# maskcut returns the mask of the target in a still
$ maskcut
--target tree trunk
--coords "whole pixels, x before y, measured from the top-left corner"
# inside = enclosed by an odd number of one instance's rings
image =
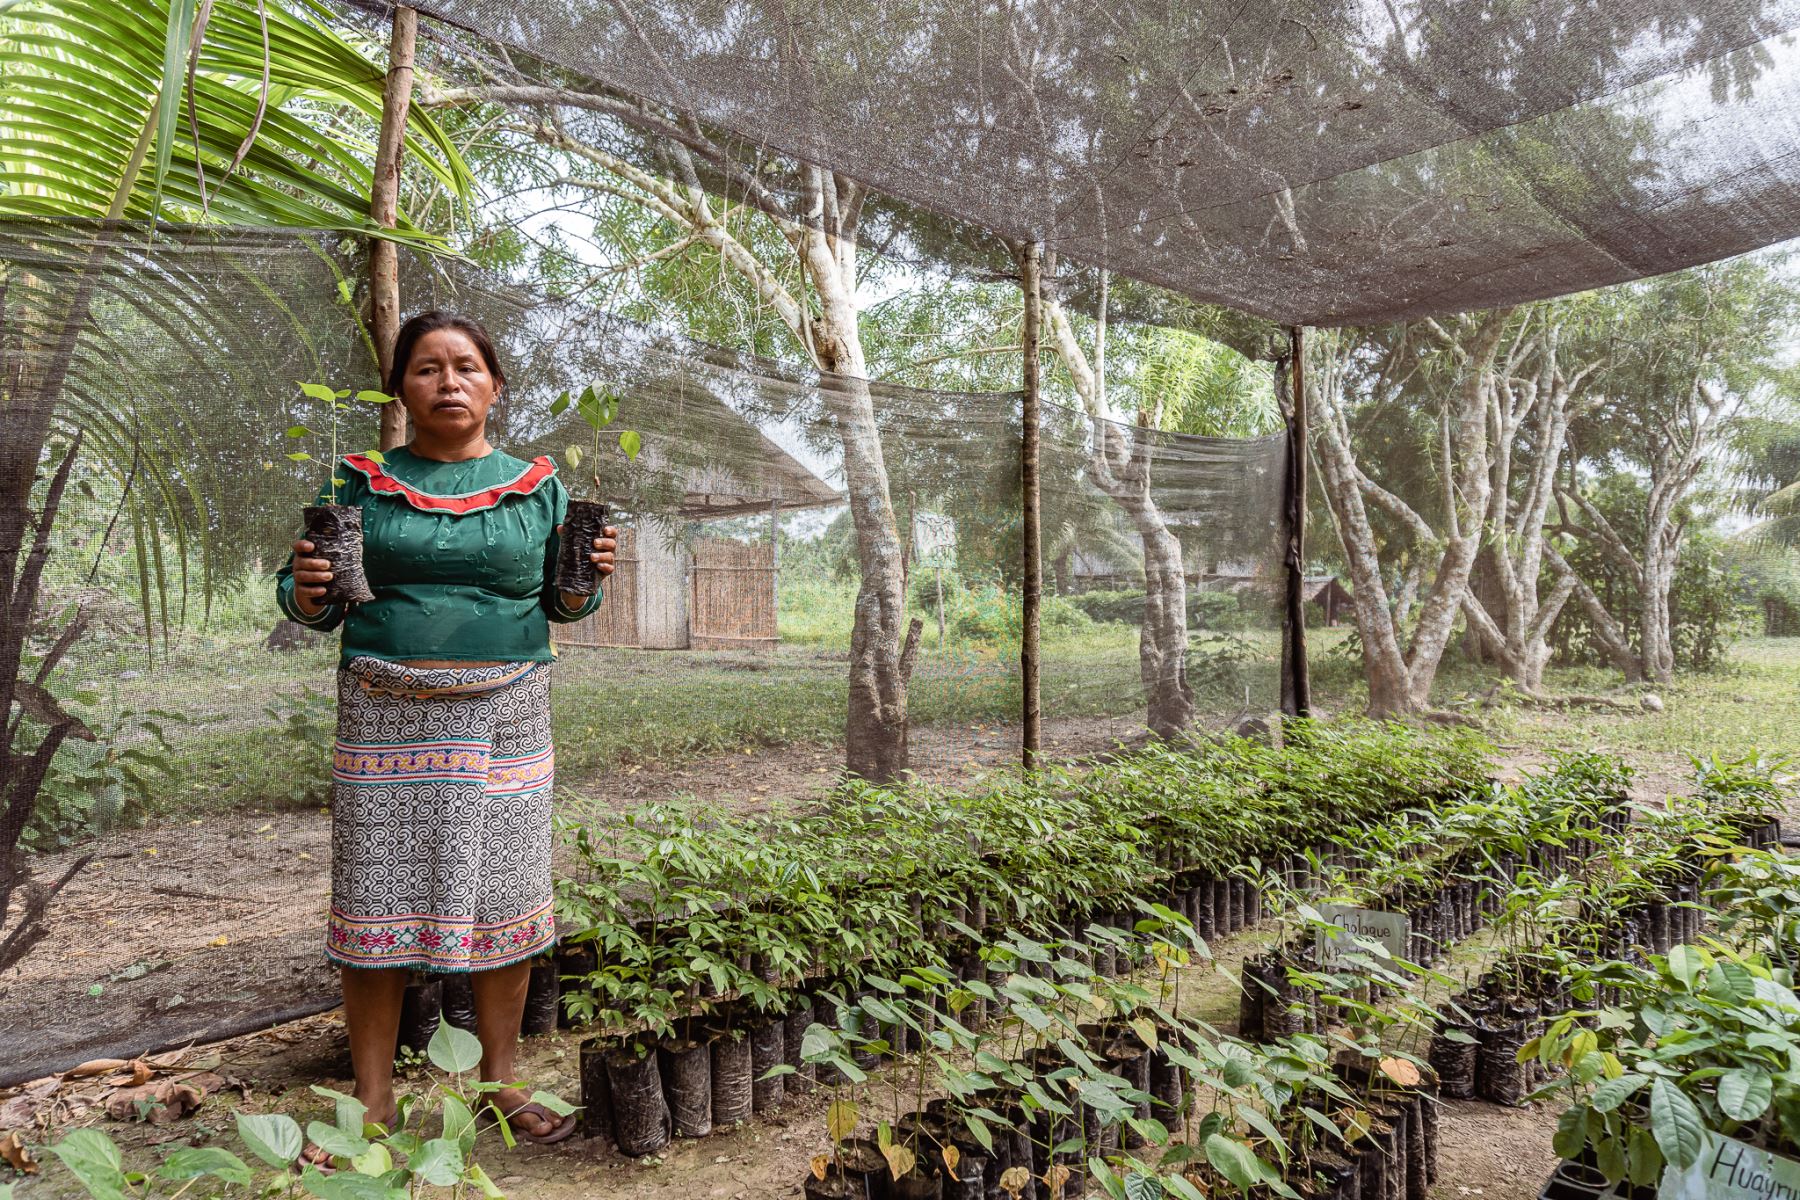
[[[1144,543],[1146,587],[1144,617],[1140,639],[1140,676],[1147,700],[1147,724],[1159,737],[1172,738],[1190,725],[1194,715],[1194,695],[1186,673],[1187,635],[1185,579],[1180,542],[1168,529],[1154,503],[1138,507],[1132,514]]]
[[[909,769],[908,682],[902,649],[905,592],[902,550],[861,342],[855,295],[855,241],[810,229],[803,232],[803,259],[821,306],[812,326],[813,349],[820,368],[832,375],[822,385],[826,407],[842,446],[846,492],[856,537],[860,576],[852,626],[847,719],[846,768],[850,774],[874,782],[893,782]]]
[[[1650,682],[1665,684],[1672,679],[1675,666],[1670,605],[1676,559],[1674,538],[1652,536],[1651,544],[1646,549],[1640,597],[1639,629],[1642,675]]]
[[[1126,428],[1108,419],[1103,398],[1105,368],[1099,352],[1091,364],[1061,306],[1047,299],[1044,308],[1050,338],[1090,419],[1093,442],[1088,461],[1089,479],[1125,512],[1143,543],[1145,559],[1145,607],[1140,633],[1140,679],[1145,692],[1148,727],[1160,737],[1171,738],[1192,724],[1195,697],[1185,674],[1188,645],[1185,574],[1181,546],[1151,495],[1155,431],[1143,424]]]

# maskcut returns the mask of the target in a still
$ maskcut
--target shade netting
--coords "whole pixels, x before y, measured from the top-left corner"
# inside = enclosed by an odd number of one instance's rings
[[[1011,238],[1036,238],[1066,256],[1287,323],[1349,324],[1499,305],[1650,275],[1748,250],[1800,233],[1800,55],[1792,40],[1800,8],[1783,0],[1734,0],[1698,5],[1659,0],[1519,5],[1313,0],[1263,4],[873,3],[853,0],[606,3],[586,0],[435,0],[420,6],[437,38],[503,46],[482,83],[507,85],[521,101],[602,95],[643,129],[673,136],[705,126],[733,140],[743,194],[754,200],[758,167],[776,156],[816,163],[932,213]],[[920,251],[974,270],[995,265],[976,238],[927,238]]]

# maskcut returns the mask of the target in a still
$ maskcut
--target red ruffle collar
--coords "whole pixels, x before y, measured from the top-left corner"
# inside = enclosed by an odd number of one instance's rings
[[[473,492],[452,496],[440,496],[421,491],[387,473],[383,467],[364,455],[353,454],[345,457],[345,464],[365,476],[372,491],[378,494],[397,496],[418,510],[462,515],[494,508],[508,495],[528,495],[539,489],[556,471],[554,463],[546,456],[536,457],[519,475],[507,482]]]

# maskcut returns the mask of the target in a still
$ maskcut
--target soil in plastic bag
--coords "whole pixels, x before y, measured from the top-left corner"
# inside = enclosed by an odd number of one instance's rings
[[[785,1052],[785,1029],[783,1021],[777,1016],[753,1021],[750,1030],[750,1041],[752,1054],[752,1109],[759,1113],[778,1107],[785,1098],[785,1075],[767,1076],[769,1071],[783,1063]]]
[[[916,1169],[897,1179],[888,1179],[884,1193],[890,1200],[943,1200],[943,1178],[932,1174]]]
[[[615,1045],[611,1040],[601,1037],[591,1037],[582,1042],[579,1049],[579,1067],[582,1109],[580,1133],[583,1138],[614,1138],[610,1084],[605,1059]]]
[[[751,1042],[740,1030],[734,1029],[720,1034],[711,1044],[712,1115],[716,1125],[727,1126],[747,1121],[751,1118],[753,1109],[752,1069],[753,1065]]]
[[[885,1184],[888,1174],[887,1162],[874,1141],[857,1138],[844,1143],[840,1159],[843,1172],[853,1183],[860,1182],[866,1192],[852,1193],[878,1199],[886,1196]]]
[[[440,1023],[442,1010],[442,979],[430,979],[408,985],[403,995],[400,1021],[398,1030],[397,1045],[423,1054]]]
[[[442,1015],[452,1026],[470,1033],[476,1032],[477,1018],[471,982],[467,974],[449,974],[442,980]]]
[[[555,959],[559,976],[559,989],[561,980],[568,977],[585,977],[593,972],[597,965],[597,957],[592,942],[562,943],[556,948]],[[572,1028],[583,1023],[560,1004],[557,1016],[557,1028],[562,1029]]]
[[[614,1050],[606,1059],[612,1102],[616,1145],[628,1157],[639,1157],[656,1152],[668,1144],[671,1136],[671,1123],[665,1099],[656,1055],[628,1046]]]
[[[559,592],[581,596],[591,596],[599,589],[599,573],[589,557],[593,550],[593,540],[603,535],[608,515],[608,505],[599,502],[570,500],[561,535],[555,586]]]
[[[1439,1078],[1441,1092],[1447,1098],[1468,1100],[1474,1097],[1476,1089],[1479,1044],[1474,1027],[1459,1025],[1448,1025],[1433,1038],[1429,1051],[1429,1062]],[[1473,1040],[1467,1041],[1454,1040],[1444,1035],[1451,1029]]]
[[[945,1171],[943,1182],[943,1200],[986,1200],[987,1192],[986,1176],[991,1159],[986,1153],[959,1145],[959,1159],[952,1179],[949,1170]]]
[[[802,1060],[803,1039],[806,1029],[815,1021],[815,1008],[810,998],[800,995],[795,997],[784,1019],[784,1061],[795,1068],[794,1073],[786,1077],[786,1089],[798,1093],[814,1091],[816,1076],[816,1065]]]
[[[305,526],[304,539],[314,545],[314,556],[330,561],[332,578],[325,586],[324,602],[331,604],[362,603],[375,599],[363,570],[363,540],[362,511],[359,507],[343,505],[305,506],[304,513]]]
[[[841,1175],[828,1170],[825,1180],[820,1180],[809,1173],[803,1180],[803,1195],[806,1200],[875,1200],[865,1177]]]
[[[664,1089],[668,1101],[675,1136],[685,1138],[706,1137],[712,1130],[711,1053],[708,1044],[688,1039],[670,1039],[659,1046]]]
[[[1481,1030],[1477,1072],[1477,1092],[1482,1099],[1501,1105],[1516,1107],[1522,1105],[1529,1089],[1526,1068],[1517,1061],[1517,1053],[1529,1038],[1527,1024],[1497,1015]]]
[[[536,1036],[554,1033],[557,1028],[557,1018],[560,1005],[560,975],[556,962],[548,957],[533,962],[530,972],[526,1000],[522,1016],[521,1031],[522,1036]]]
[[[1308,1165],[1320,1181],[1317,1193],[1321,1200],[1360,1200],[1360,1173],[1357,1163],[1328,1151],[1313,1150]]]

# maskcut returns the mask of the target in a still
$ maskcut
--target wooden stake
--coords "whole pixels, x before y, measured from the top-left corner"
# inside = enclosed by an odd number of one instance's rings
[[[1040,620],[1042,587],[1041,536],[1040,443],[1041,402],[1039,349],[1041,320],[1041,243],[1022,245],[1017,251],[1024,304],[1021,461],[1023,564],[1024,572],[1021,659],[1022,676],[1023,760],[1027,769],[1034,767],[1041,749]]]
[[[1289,328],[1289,346],[1285,366],[1289,373],[1291,400],[1287,426],[1289,460],[1284,489],[1288,534],[1285,558],[1287,571],[1283,645],[1282,712],[1296,717],[1310,717],[1310,683],[1305,634],[1305,602],[1304,585],[1305,549],[1304,538],[1307,509],[1309,426],[1305,387],[1303,327],[1295,326]]]
[[[384,90],[384,107],[372,185],[370,217],[380,227],[390,229],[396,226],[401,159],[413,85],[418,16],[416,8],[401,5],[394,9],[390,50],[390,64]],[[400,324],[400,306],[397,247],[390,240],[371,239],[369,262],[371,301],[371,333],[377,354],[381,384],[384,388],[392,367],[393,352]],[[405,409],[397,402],[381,406],[380,447],[385,451],[405,444],[408,435]]]

